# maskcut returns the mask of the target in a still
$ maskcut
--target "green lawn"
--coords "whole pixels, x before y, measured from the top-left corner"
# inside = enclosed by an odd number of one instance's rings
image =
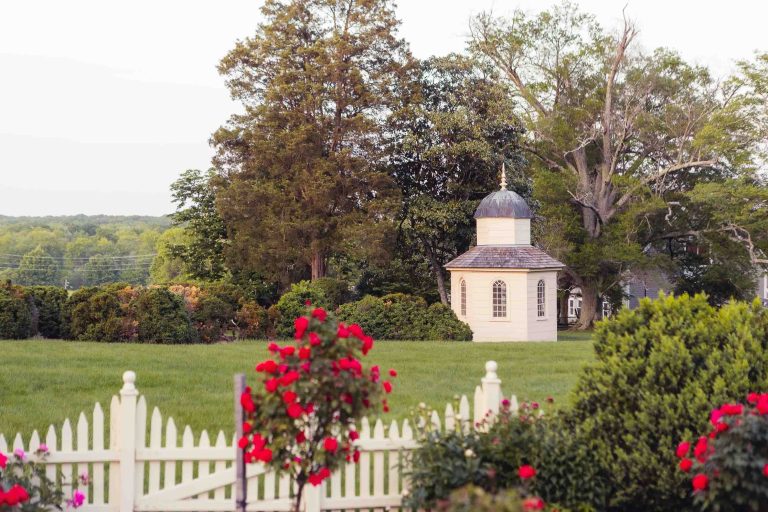
[[[264,342],[240,342],[227,344],[174,346],[26,340],[0,342],[4,370],[0,374],[0,431],[8,438],[20,430],[26,437],[33,429],[44,430],[51,423],[59,423],[68,416],[74,422],[82,409],[89,415],[95,401],[100,401],[106,412],[111,398],[120,388],[122,371],[130,369],[137,373],[137,387],[146,396],[150,409],[157,405],[164,415],[172,415],[180,429],[188,423],[197,434],[202,429],[232,431],[232,375],[245,371],[250,382],[254,377],[253,365],[267,355]],[[396,368],[399,373],[390,401],[393,410],[387,417],[406,417],[411,408],[423,401],[442,410],[455,394],[467,394],[471,401],[473,390],[484,374],[484,362],[490,359],[497,360],[504,394],[515,393],[519,399],[543,400],[552,395],[558,403],[565,401],[581,367],[593,358],[589,333],[560,333],[560,343],[520,343],[484,344],[437,342],[378,342],[368,359],[369,364],[380,364],[383,369]]]

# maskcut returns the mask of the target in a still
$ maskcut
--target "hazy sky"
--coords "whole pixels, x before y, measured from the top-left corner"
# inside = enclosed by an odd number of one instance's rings
[[[259,21],[259,0],[209,0],[32,0],[0,2],[0,215],[121,214],[161,215],[173,211],[168,186],[186,168],[208,168],[212,154],[208,137],[236,108],[214,67],[236,40],[250,35]],[[768,1],[641,0],[617,1],[582,0],[577,2],[610,29],[618,26],[623,5],[641,29],[640,42],[645,47],[667,46],[678,50],[687,59],[711,66],[717,74],[727,75],[734,59],[750,57],[755,49],[768,50]],[[402,34],[418,58],[464,49],[470,15],[489,8],[502,15],[518,7],[532,12],[554,3],[548,0],[400,0],[398,8]]]

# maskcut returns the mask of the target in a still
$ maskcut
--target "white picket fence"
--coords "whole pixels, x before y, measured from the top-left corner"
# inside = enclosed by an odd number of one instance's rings
[[[210,512],[235,510],[236,440],[219,431],[214,442],[204,429],[197,438],[188,425],[183,429],[180,446],[176,424],[170,416],[165,422],[157,406],[153,410],[148,423],[148,404],[135,387],[136,373],[128,371],[123,374],[123,388],[111,400],[108,430],[102,406],[95,404],[90,422],[84,413],[80,414],[73,433],[73,423],[66,419],[58,430],[51,424],[44,441],[51,453],[45,459],[47,476],[62,483],[65,493],[80,474],[88,473],[89,485],[80,487],[87,497],[81,512],[161,512]],[[360,438],[356,443],[361,452],[360,464],[347,464],[320,486],[306,488],[305,511],[310,512],[337,510],[398,510],[408,485],[404,473],[407,469],[406,453],[416,447],[412,429],[406,419],[401,425],[393,420],[387,429],[379,418],[372,429],[365,418],[359,428]],[[502,400],[501,383],[496,374],[497,364],[490,360],[486,365],[486,374],[475,389],[472,412],[466,395],[461,397],[457,414],[452,405],[448,403],[442,420],[435,411],[431,422],[440,429],[471,428],[489,413],[497,413]],[[247,507],[249,511],[291,511],[292,483],[288,477],[268,470],[260,463],[247,466]],[[26,445],[18,433],[9,448],[5,437],[0,433],[0,451],[23,449],[32,457],[41,444],[40,435],[35,431]],[[517,399],[511,396],[511,408],[517,409]]]

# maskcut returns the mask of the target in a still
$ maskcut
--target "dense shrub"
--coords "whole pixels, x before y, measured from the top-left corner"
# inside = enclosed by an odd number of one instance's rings
[[[186,343],[195,341],[197,335],[191,326],[189,315],[185,308],[183,299],[166,289],[158,288],[150,288],[140,292],[132,304],[138,328],[137,339],[142,342],[157,343]]]
[[[506,405],[493,422],[479,430],[441,432],[428,427],[420,433],[420,447],[411,454],[411,488],[405,504],[415,509],[429,509],[439,505],[443,500],[454,501],[451,494],[467,485],[476,486],[493,495],[513,488],[526,496],[537,496],[549,503],[575,510],[603,510],[610,490],[604,482],[606,467],[598,457],[590,440],[579,431],[571,428],[557,416],[538,416],[538,404],[522,404],[519,413],[515,413]],[[536,471],[535,478],[524,480],[518,470],[524,466],[534,467]],[[429,426],[427,413],[423,424]]]
[[[329,302],[323,291],[318,287],[314,286],[308,281],[301,281],[293,284],[287,292],[283,294],[275,306],[275,311],[277,314],[275,320],[275,332],[278,337],[283,338],[288,338],[292,337],[294,330],[294,319],[301,316],[305,313],[307,301],[314,306],[325,308],[329,308]]]
[[[237,334],[239,338],[243,339],[250,338],[266,338],[269,334],[269,320],[267,310],[254,301],[243,301],[239,309],[236,314]]]
[[[63,324],[66,336],[71,339],[113,342],[134,340],[137,336],[138,326],[132,314],[131,303],[139,291],[125,284],[114,284],[105,286],[82,288],[71,295],[65,304],[63,311]]]
[[[597,442],[597,450],[609,469],[606,480],[612,489],[608,510],[637,511],[691,510],[692,506],[690,489],[682,474],[676,471],[675,447],[677,442],[705,429],[711,403],[723,403],[738,400],[752,390],[765,390],[768,385],[768,312],[757,302],[750,304],[735,302],[718,309],[709,305],[705,296],[663,297],[655,301],[643,300],[637,310],[620,312],[611,320],[598,325],[595,336],[596,361],[585,369],[577,383],[570,421],[580,426],[585,436]]]
[[[440,512],[524,512],[535,509],[531,507],[523,508],[523,501],[517,492],[513,490],[505,490],[498,493],[491,493],[486,491],[480,487],[469,485],[452,492],[448,499],[442,501],[437,504],[436,510]]]
[[[52,286],[33,286],[25,288],[26,293],[32,300],[36,310],[37,324],[37,333],[46,338],[60,338],[63,336],[62,329],[62,316],[64,305],[68,297],[68,293],[64,288]]]
[[[32,310],[30,302],[20,286],[5,285],[0,288],[0,339],[25,339],[32,335],[34,330]]]
[[[334,310],[341,305],[350,301],[353,295],[347,282],[343,280],[328,277],[324,277],[311,281],[309,287],[321,290],[327,301],[328,307]]]
[[[367,296],[358,301],[342,305],[338,310],[339,318],[348,323],[357,323],[376,338],[388,340],[455,340],[464,341],[471,340],[472,334],[468,326],[459,320],[451,309],[441,304],[429,306],[422,297],[396,293],[379,297]]]
[[[231,305],[225,300],[214,295],[204,293],[200,297],[196,308],[192,313],[193,325],[203,342],[214,342],[223,338],[227,329],[233,327],[232,322],[235,316],[235,311]]]

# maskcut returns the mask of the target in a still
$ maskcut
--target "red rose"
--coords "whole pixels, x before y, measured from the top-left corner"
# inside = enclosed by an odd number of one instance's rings
[[[246,434],[250,433],[252,431],[252,427],[253,428],[251,424],[247,422],[244,422],[242,425],[243,432]]]
[[[392,384],[388,381],[384,381],[382,384],[383,387],[386,393],[391,393],[392,389]]]
[[[276,391],[279,385],[279,380],[276,378],[272,378],[265,381],[265,388],[267,392],[272,393]]]
[[[678,458],[682,458],[686,456],[688,453],[690,449],[690,442],[685,441],[680,443],[677,447],[676,451],[676,455]]]
[[[277,363],[273,360],[267,360],[260,363],[256,366],[256,372],[263,372],[273,374],[277,371],[278,367]]]
[[[389,375],[392,377],[397,377],[398,374],[396,370],[392,369],[389,370]]]
[[[360,457],[360,452],[359,450],[355,450],[353,454],[353,459],[354,463],[359,463]]]
[[[311,354],[311,349],[308,347],[301,347],[299,350],[298,355],[299,359],[304,360],[306,360],[310,358]]]
[[[321,344],[322,342],[321,338],[315,333],[313,331],[309,336],[310,345],[313,346],[317,346]]]
[[[324,479],[330,477],[330,470],[324,467],[316,472],[310,474],[308,478],[309,483],[313,485],[313,486],[317,486],[321,484]]]
[[[519,467],[518,472],[519,477],[523,480],[526,480],[532,478],[536,475],[536,470],[532,466],[528,465],[524,465]]]
[[[340,322],[338,325],[337,332],[337,337],[340,338],[344,339],[349,337],[350,336],[350,332],[349,331],[344,324]]]
[[[7,456],[1,452],[0,453],[0,468],[5,469],[7,464]]]
[[[287,412],[290,417],[294,419],[298,418],[303,414],[303,410],[301,406],[297,403],[294,402],[287,406]]]
[[[261,461],[265,463],[267,463],[271,462],[273,454],[272,455],[272,450],[268,448],[263,448],[265,449],[260,450],[256,458]]]
[[[747,396],[747,401],[751,404],[756,404],[759,399],[759,397],[758,393],[752,392],[750,392]]]
[[[725,432],[729,428],[728,424],[723,422],[718,422],[715,428],[716,432],[720,433]]]
[[[768,464],[765,464],[763,467],[763,475],[767,477],[768,477]]]
[[[311,368],[311,366],[310,362],[306,362],[302,364],[301,363],[300,367],[305,373],[309,373]]]
[[[524,500],[522,504],[524,511],[543,510],[545,506],[544,502],[541,498],[537,497],[531,497]]]
[[[244,449],[250,444],[249,440],[247,436],[242,436],[238,441],[238,445],[240,449]]]
[[[708,477],[704,474],[698,474],[692,479],[692,484],[694,491],[702,491],[707,489],[709,481]]]
[[[362,351],[363,355],[367,355],[367,354],[373,347],[374,341],[372,340],[374,339],[369,336],[364,336],[362,339]]]
[[[269,351],[274,353],[279,352],[280,348],[276,343],[272,342],[270,343],[269,343],[267,348],[268,348]]]
[[[295,339],[302,339],[308,327],[309,323],[309,318],[301,316],[295,319],[294,325],[295,327]]]
[[[335,453],[338,448],[338,442],[335,438],[331,437],[326,437],[323,446],[325,451],[331,453]]]
[[[697,442],[694,448],[694,455],[700,462],[704,461],[708,445],[708,441],[707,437],[701,436]]]
[[[720,409],[715,409],[711,411],[710,420],[710,421],[712,425],[716,425],[721,419],[724,414],[724,412]]]
[[[348,436],[349,434],[349,438],[352,442],[360,438],[359,433],[355,430],[350,430]]]
[[[317,307],[313,310],[311,314],[312,316],[321,322],[325,321],[327,317],[327,312],[322,308]]]
[[[691,470],[693,464],[692,460],[691,460],[687,458],[683,458],[680,462],[679,465],[679,469],[684,472],[687,473]]]
[[[289,371],[284,374],[280,379],[280,384],[283,386],[288,386],[300,378],[300,374],[295,371]]]
[[[283,393],[282,396],[284,403],[289,404],[295,402],[297,398],[297,394],[295,392],[288,390]]]
[[[252,442],[253,447],[254,445],[254,450],[257,451],[262,449],[266,445],[266,441],[259,433],[253,435]]]
[[[297,443],[302,443],[306,441],[306,437],[304,431],[299,431],[296,435],[296,437],[295,438]]]
[[[280,356],[284,359],[289,356],[293,355],[295,352],[295,347],[293,346],[287,346],[283,348],[282,348],[280,352]]]
[[[249,391],[241,393],[240,401],[241,405],[245,411],[251,413],[255,411],[255,404],[253,401],[252,396]]]
[[[357,324],[352,324],[347,327],[347,328],[350,334],[358,338],[358,339],[362,339],[364,337],[364,333],[361,327]]]
[[[768,414],[768,394],[761,394],[757,402],[757,407],[758,413],[762,415]]]

